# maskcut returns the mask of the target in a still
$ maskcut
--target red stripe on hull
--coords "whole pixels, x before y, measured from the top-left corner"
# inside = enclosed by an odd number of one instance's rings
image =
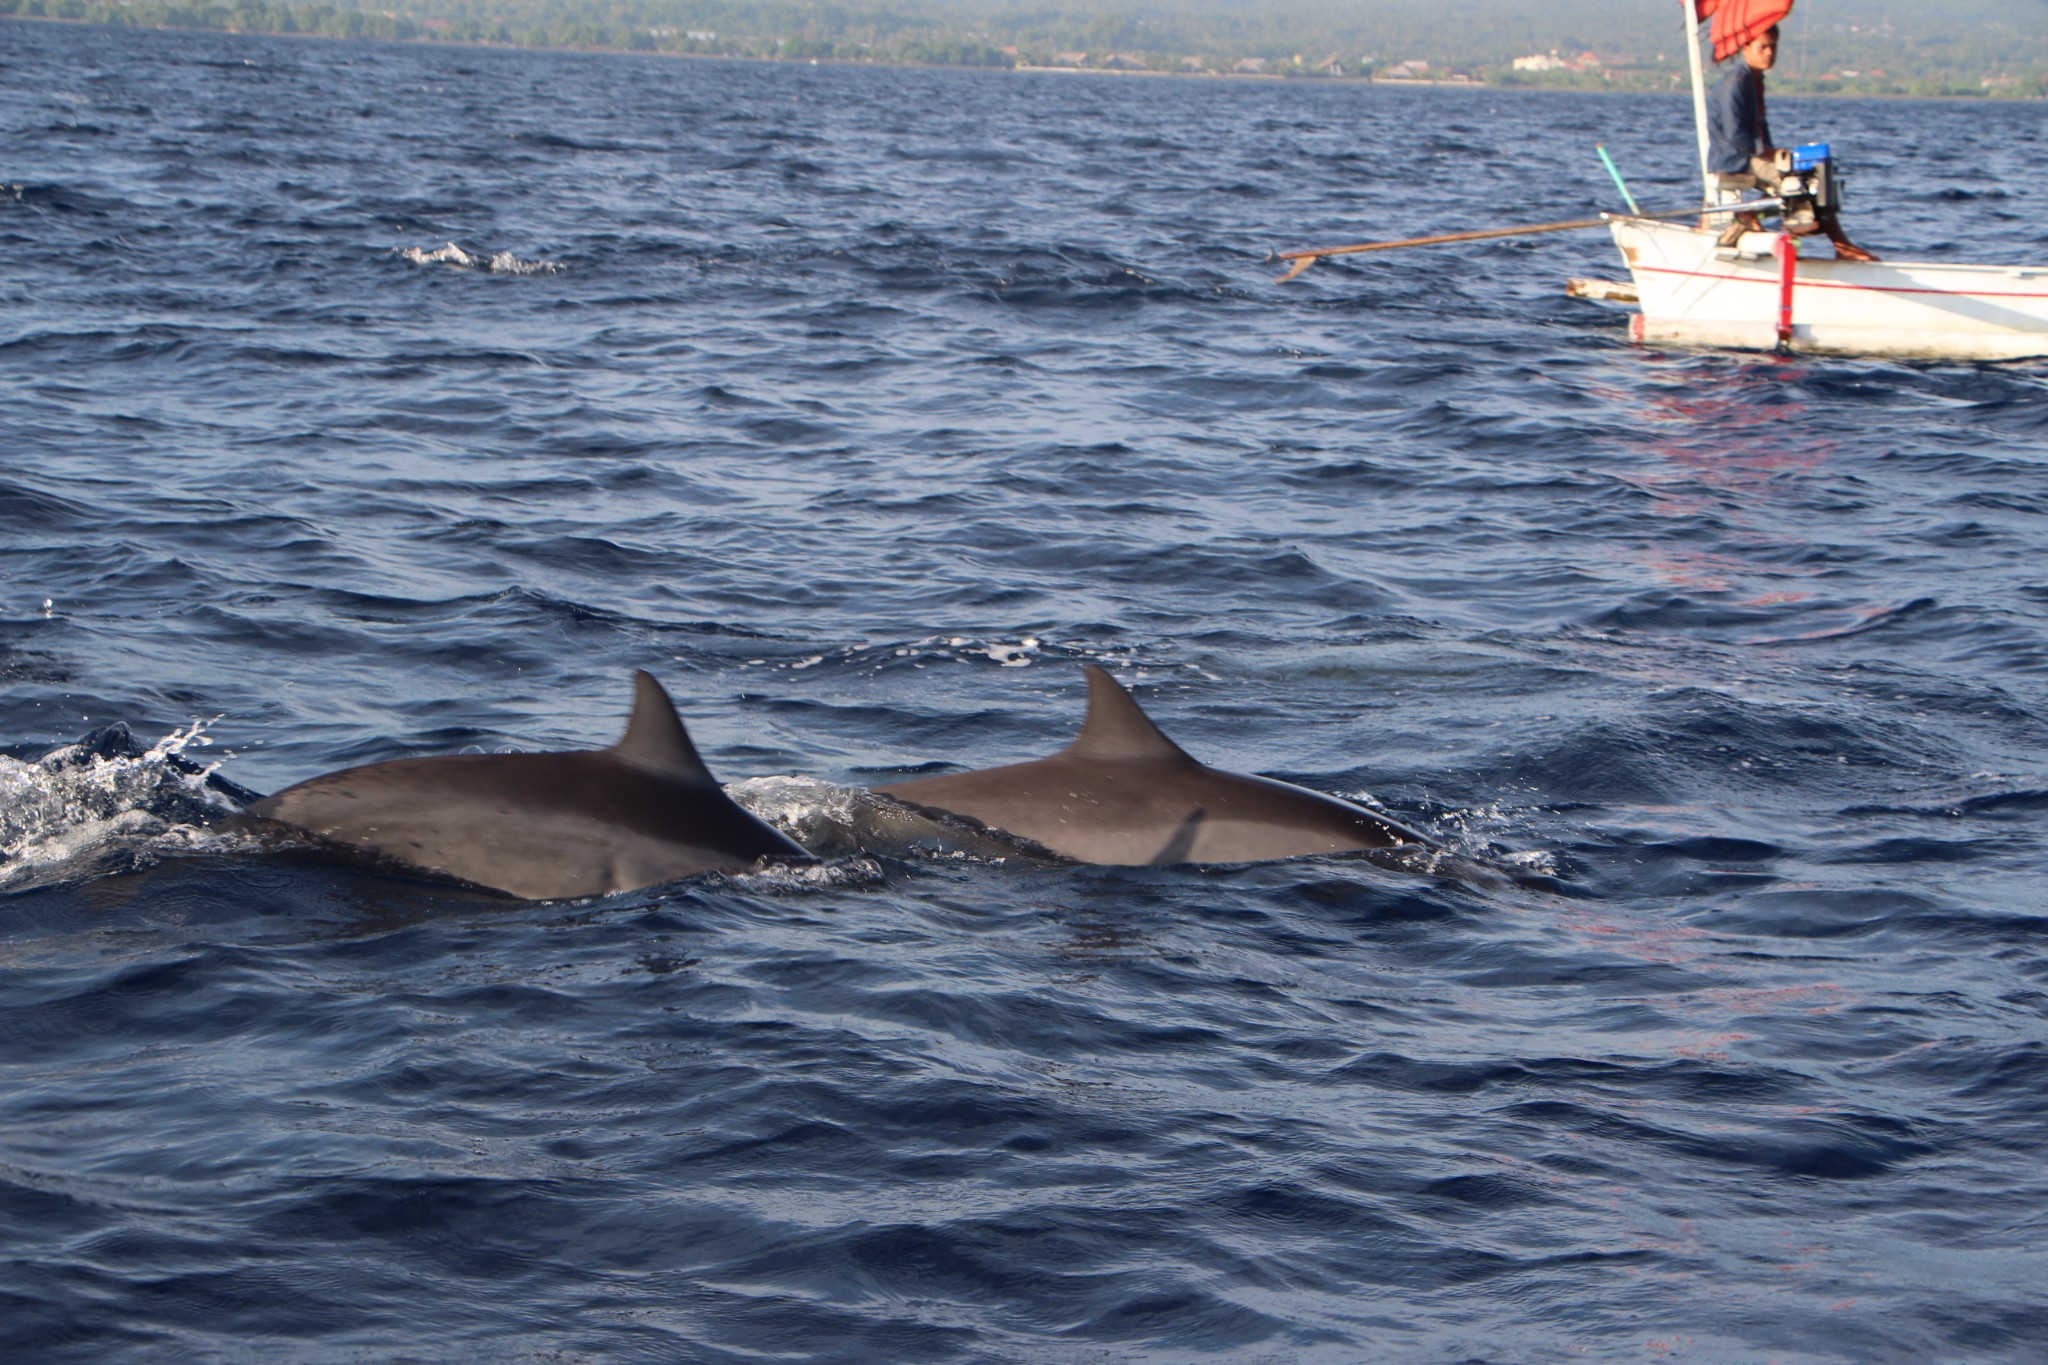
[[[1908,295],[1934,295],[1946,297],[2048,299],[2048,292],[1964,290],[1948,290],[1932,288],[1880,286],[1830,282],[1802,277],[1797,281],[1800,288],[1826,289]],[[1763,285],[1776,285],[1779,281],[1767,276],[1748,276],[1637,265],[1632,268],[1640,273],[1650,273]]]

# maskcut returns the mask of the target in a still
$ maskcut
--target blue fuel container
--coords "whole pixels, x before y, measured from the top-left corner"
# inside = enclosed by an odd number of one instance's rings
[[[1795,147],[1792,151],[1792,169],[1795,173],[1809,171],[1822,165],[1830,159],[1831,153],[1830,143],[1814,143]]]

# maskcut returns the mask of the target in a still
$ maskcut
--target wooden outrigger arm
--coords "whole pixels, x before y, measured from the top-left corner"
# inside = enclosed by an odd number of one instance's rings
[[[1768,198],[1703,208],[1697,206],[1653,214],[1608,214],[1600,217],[1543,224],[1515,226],[1332,247],[1278,252],[1279,259],[1292,261],[1294,265],[1275,283],[1283,283],[1296,278],[1322,257],[1440,244],[1585,229],[1603,226],[1616,219],[1673,220],[1707,214],[1755,212],[1782,207],[1782,200]]]

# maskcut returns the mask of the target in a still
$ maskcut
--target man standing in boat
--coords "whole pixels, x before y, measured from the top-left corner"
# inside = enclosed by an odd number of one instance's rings
[[[1740,45],[1739,57],[1708,97],[1709,167],[1722,191],[1736,191],[1758,187],[1773,193],[1792,166],[1790,153],[1773,145],[1766,117],[1764,75],[1775,63],[1780,29],[1773,24]],[[1831,203],[1811,211],[1787,210],[1786,229],[1796,235],[1824,232],[1834,246],[1838,259],[1869,262],[1878,257],[1848,240]],[[1744,231],[1762,230],[1755,214],[1735,214],[1722,233],[1723,244],[1732,245]]]

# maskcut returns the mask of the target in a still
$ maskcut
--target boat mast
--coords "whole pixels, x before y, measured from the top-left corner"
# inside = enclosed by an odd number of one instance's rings
[[[1679,0],[1685,16],[1692,99],[1702,183],[1702,204],[1711,204],[1713,199],[1713,178],[1709,170],[1709,131],[1700,34],[1701,23],[1694,6],[1696,0]]]

